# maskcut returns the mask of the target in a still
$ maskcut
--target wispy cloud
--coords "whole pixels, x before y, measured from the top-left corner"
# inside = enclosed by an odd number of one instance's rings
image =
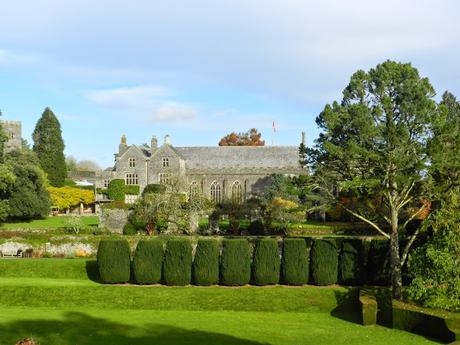
[[[171,90],[165,87],[157,85],[139,85],[141,86],[126,87],[98,90],[94,90],[87,93],[87,98],[92,102],[101,106],[130,113],[132,115],[137,115],[149,121],[170,122],[195,119],[197,112],[193,105],[172,100],[173,94]]]

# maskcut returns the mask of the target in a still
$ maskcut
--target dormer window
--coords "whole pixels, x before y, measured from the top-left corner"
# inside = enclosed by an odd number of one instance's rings
[[[129,167],[131,168],[135,168],[136,166],[136,159],[132,157],[133,158],[129,158]]]
[[[168,168],[169,166],[169,158],[167,157],[163,157],[162,160],[162,167],[164,168]]]

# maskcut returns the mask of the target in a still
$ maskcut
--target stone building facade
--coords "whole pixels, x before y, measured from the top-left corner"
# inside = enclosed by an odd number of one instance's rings
[[[185,147],[172,146],[170,137],[166,136],[163,144],[159,146],[156,137],[152,138],[150,146],[144,145],[128,145],[125,135],[123,136],[118,151],[115,155],[115,167],[99,172],[96,181],[96,188],[106,188],[112,179],[123,179],[127,185],[140,185],[140,192],[149,184],[168,184],[177,181],[182,181],[188,194],[200,193],[217,202],[229,199],[240,201],[252,195],[258,194],[268,187],[272,174],[298,175],[307,173],[300,165],[298,146],[265,146],[253,147],[245,146]],[[127,195],[126,202],[133,202],[137,196]],[[98,200],[104,199],[104,195],[99,194]]]
[[[14,150],[21,149],[22,145],[22,125],[20,121],[5,121],[1,120],[0,122],[4,131],[7,135],[8,138],[5,144],[5,152],[9,152]]]

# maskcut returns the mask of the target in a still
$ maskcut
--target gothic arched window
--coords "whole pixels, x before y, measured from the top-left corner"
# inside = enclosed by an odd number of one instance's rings
[[[221,201],[221,188],[220,184],[216,181],[213,181],[210,187],[210,194],[211,200],[212,200],[217,203],[220,203]]]
[[[235,181],[233,184],[231,189],[231,193],[232,201],[236,203],[241,203],[242,201],[242,187],[240,182],[239,181]]]

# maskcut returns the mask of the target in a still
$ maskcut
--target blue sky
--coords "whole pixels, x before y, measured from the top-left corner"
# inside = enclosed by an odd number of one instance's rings
[[[251,127],[259,128],[268,144],[298,145],[301,131],[305,130],[310,144],[318,134],[314,120],[325,104],[339,98],[351,74],[359,69],[368,69],[387,59],[413,63],[423,76],[428,76],[440,96],[447,89],[460,97],[460,24],[458,18],[460,4],[456,1],[296,1],[292,0],[146,1],[93,1],[18,0],[0,2],[0,106],[4,119],[23,121],[23,136],[29,140],[36,122],[46,106],[50,106],[60,120],[66,145],[66,153],[80,160],[91,159],[105,167],[111,165],[121,135],[126,133],[129,143],[147,143],[154,134],[162,142],[164,134],[170,134],[174,145],[215,145],[222,136],[232,131],[245,131]],[[273,138],[272,121],[276,122],[277,132]]]

